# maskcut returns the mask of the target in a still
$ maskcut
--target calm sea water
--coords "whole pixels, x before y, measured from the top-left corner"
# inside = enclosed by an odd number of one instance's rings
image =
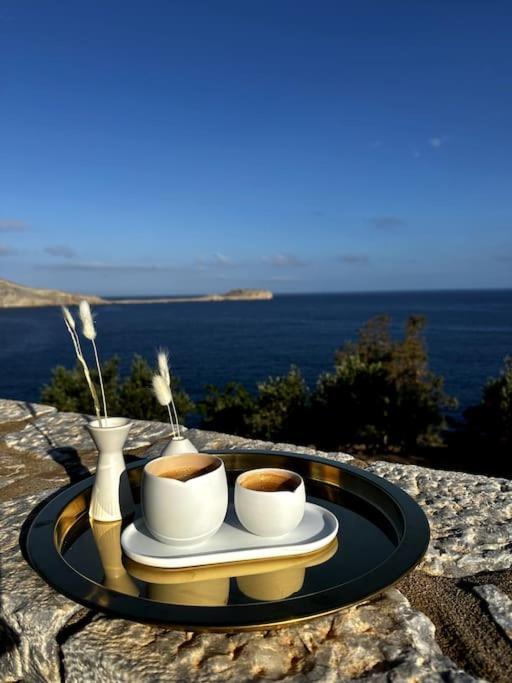
[[[292,363],[299,366],[311,385],[319,373],[331,368],[334,351],[347,340],[354,338],[358,328],[373,315],[387,313],[393,318],[393,332],[398,334],[408,314],[423,314],[429,319],[426,334],[432,369],[445,376],[447,391],[457,397],[462,408],[478,400],[483,383],[489,377],[497,374],[504,356],[512,353],[512,290],[501,291],[425,292],[362,294],[280,295],[271,301],[124,305],[108,305],[96,308],[99,348],[103,359],[115,354],[120,355],[122,372],[126,372],[133,354],[138,353],[153,362],[155,348],[162,345],[170,349],[174,367],[189,395],[198,400],[206,383],[222,385],[233,379],[251,387],[268,376],[286,372]],[[62,322],[59,308],[0,310],[0,397],[37,401],[42,385],[49,381],[52,368],[59,363],[69,367],[74,364],[70,340]]]

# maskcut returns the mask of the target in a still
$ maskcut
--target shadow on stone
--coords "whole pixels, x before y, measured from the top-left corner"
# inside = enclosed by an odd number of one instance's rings
[[[0,657],[4,655],[18,647],[20,643],[19,637],[17,635],[10,627],[3,618],[0,617]]]
[[[25,402],[20,402],[19,406],[24,406],[27,411],[33,418],[37,418],[37,414],[33,406],[33,404],[27,401],[23,401]]]
[[[89,470],[82,462],[76,449],[71,447],[53,447],[48,450],[48,453],[56,463],[62,466],[65,470],[69,478],[71,484],[78,482],[91,475]]]
[[[49,446],[48,453],[56,463],[62,466],[65,470],[69,478],[71,484],[78,482],[91,474],[88,468],[82,462],[77,450],[72,447],[58,446],[49,434],[35,421],[31,424],[43,438]],[[31,403],[25,402],[24,405],[34,418],[36,414]]]

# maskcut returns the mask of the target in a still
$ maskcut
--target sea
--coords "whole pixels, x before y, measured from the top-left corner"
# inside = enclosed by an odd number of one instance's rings
[[[252,390],[265,378],[286,373],[292,364],[299,367],[309,385],[313,387],[320,373],[332,369],[335,350],[348,341],[354,340],[361,325],[374,315],[387,314],[392,318],[392,335],[400,337],[406,318],[413,313],[427,317],[426,340],[432,370],[444,376],[446,391],[459,400],[458,414],[466,407],[479,401],[484,383],[499,372],[504,357],[512,352],[512,290],[465,291],[444,291],[275,295],[274,300],[135,304],[124,305],[114,303],[95,307],[99,354],[104,360],[115,354],[120,358],[122,374],[128,372],[132,357],[138,353],[153,364],[156,349],[163,346],[169,348],[172,367],[193,400],[201,399],[208,384],[222,386],[231,381],[241,382]],[[58,365],[73,367],[74,359],[70,338],[64,326],[59,307],[0,309],[0,397],[37,402],[43,385],[50,381],[53,368]]]

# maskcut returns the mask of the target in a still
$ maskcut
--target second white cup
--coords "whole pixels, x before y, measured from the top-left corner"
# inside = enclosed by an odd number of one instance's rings
[[[295,529],[302,520],[304,514],[306,498],[303,479],[297,474],[288,470],[276,468],[263,468],[242,473],[236,480],[234,497],[237,516],[242,525],[250,532],[258,536],[275,537],[284,535]]]

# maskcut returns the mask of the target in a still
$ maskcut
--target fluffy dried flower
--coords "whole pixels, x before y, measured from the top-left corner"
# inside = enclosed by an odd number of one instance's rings
[[[158,369],[160,374],[165,380],[170,387],[169,355],[165,349],[160,349],[157,354]]]
[[[169,406],[172,397],[170,388],[163,376],[159,374],[154,374],[152,379],[153,389],[155,395],[160,405],[165,406]]]
[[[75,331],[76,327],[75,321],[70,311],[66,306],[61,306],[62,310],[63,316],[66,322],[71,329]]]
[[[96,336],[96,331],[91,310],[89,304],[86,300],[82,300],[79,305],[79,312],[80,318],[82,322],[82,331],[84,336],[91,341],[95,340]]]

